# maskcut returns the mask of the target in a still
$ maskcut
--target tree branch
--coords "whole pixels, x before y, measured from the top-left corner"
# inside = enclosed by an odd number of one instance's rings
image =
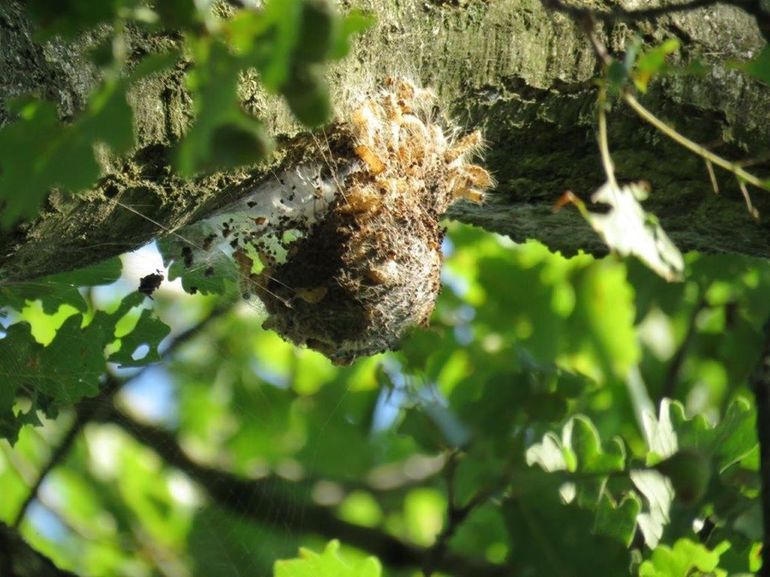
[[[396,568],[419,567],[427,557],[428,549],[408,544],[382,531],[349,523],[338,518],[330,509],[308,502],[302,505],[303,515],[296,515],[296,497],[288,497],[296,486],[286,481],[273,479],[249,480],[195,462],[184,452],[173,435],[160,429],[142,424],[116,409],[107,414],[97,415],[99,421],[118,425],[138,441],[154,450],[168,465],[179,469],[204,488],[212,500],[220,506],[238,515],[265,525],[296,531],[317,533],[328,539],[334,538],[375,555],[387,566]],[[507,568],[448,553],[437,562],[436,569],[459,577],[499,577],[512,575]]]
[[[578,22],[587,18],[592,18],[610,25],[619,22],[627,22],[658,18],[665,15],[691,11],[712,6],[720,3],[734,6],[743,10],[755,18],[760,29],[767,39],[770,28],[770,12],[764,10],[760,0],[691,0],[686,2],[674,4],[665,4],[649,8],[636,9],[630,10],[618,5],[614,5],[598,10],[565,3],[561,0],[544,0],[543,4],[548,8],[568,15]]]
[[[40,471],[28,494],[22,503],[14,519],[13,528],[18,529],[32,503],[36,498],[42,484],[53,469],[64,460],[84,427],[103,411],[109,412],[114,397],[123,386],[140,377],[152,364],[144,367],[136,374],[124,381],[119,380],[109,373],[106,385],[97,396],[84,399],[77,405],[75,419],[53,450],[47,462]],[[169,342],[162,354],[163,360],[174,353],[180,347],[200,333],[214,320],[231,308],[228,303],[212,310],[205,318],[195,325],[182,332]]]
[[[0,574],[4,577],[78,577],[74,574],[58,568],[48,559],[28,545],[17,532],[0,522]]]

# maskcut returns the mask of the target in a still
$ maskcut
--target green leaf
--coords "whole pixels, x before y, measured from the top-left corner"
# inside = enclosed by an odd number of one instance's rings
[[[616,538],[627,547],[631,546],[636,529],[638,515],[641,513],[642,505],[641,501],[635,493],[631,492],[624,496],[619,504],[614,503],[606,492],[602,494],[598,504],[593,528],[593,532],[600,535]]]
[[[743,65],[743,70],[752,77],[766,84],[770,85],[770,45],[766,44],[759,53],[750,61]]]
[[[517,572],[528,575],[558,575],[568,577],[581,577],[587,575],[621,575],[627,572],[630,556],[623,540],[627,531],[627,527],[619,527],[619,534],[610,529],[611,537],[603,531],[607,528],[603,522],[597,526],[595,514],[574,504],[563,505],[556,487],[546,479],[539,483],[539,489],[507,500],[502,507],[504,518],[509,534],[509,556],[515,560]],[[593,526],[601,530],[591,534]]]
[[[126,82],[111,82],[104,85],[92,95],[87,109],[78,121],[68,125],[60,124],[53,104],[40,101],[26,101],[19,110],[20,119],[0,129],[0,201],[6,201],[0,217],[0,226],[8,227],[20,219],[34,217],[53,186],[71,192],[78,192],[91,186],[101,171],[94,155],[94,144],[101,143],[107,145],[115,155],[126,152],[134,142],[132,112],[125,98]]]
[[[52,417],[62,408],[71,406],[82,398],[98,394],[101,375],[106,371],[104,348],[115,340],[115,332],[118,321],[143,301],[144,295],[133,293],[124,299],[113,314],[98,310],[88,324],[84,324],[83,314],[70,315],[58,329],[53,340],[44,347],[33,338],[28,322],[19,322],[8,327],[4,338],[0,339],[0,375],[3,379],[3,385],[0,389],[0,432],[13,442],[23,421],[14,416],[13,408],[18,394],[23,394],[33,403],[28,415],[40,409]],[[128,365],[137,366],[157,359],[157,345],[169,330],[147,311],[129,334],[121,336],[129,349],[132,345],[145,344],[149,347],[149,354],[141,360],[125,360]],[[116,360],[121,361],[130,352],[126,350],[125,356],[117,355]]]
[[[340,544],[336,540],[328,543],[323,553],[319,554],[304,548],[300,548],[300,558],[296,559],[277,561],[274,567],[274,577],[381,577],[381,565],[375,557],[367,557],[356,562],[350,563],[343,561],[339,555]]]
[[[64,304],[70,305],[82,312],[87,311],[87,304],[80,293],[77,287],[103,285],[110,284],[118,280],[121,274],[122,262],[116,257],[88,267],[69,272],[61,273],[32,281],[23,281],[0,286],[0,306],[7,305],[21,311],[27,302],[40,300],[46,314],[52,315]]]
[[[636,517],[638,525],[648,546],[657,547],[665,527],[670,521],[670,511],[674,496],[674,491],[669,480],[659,472],[652,470],[635,470],[630,473],[631,480],[639,491],[645,498],[647,502],[647,508]]]
[[[705,496],[711,476],[711,468],[709,458],[697,451],[689,450],[680,450],[669,458],[657,464],[655,468],[668,477],[672,484],[677,498],[680,503],[687,505],[697,503]]]
[[[756,412],[746,399],[738,398],[728,406],[726,413],[713,432],[713,438],[709,447],[715,454],[719,471],[722,472],[732,465],[742,460],[758,447],[756,428]]]
[[[114,19],[123,2],[122,0],[105,0],[97,2],[92,2],[88,0],[62,0],[54,3],[47,0],[30,0],[27,4],[30,13],[40,26],[39,33],[44,39],[57,34],[69,39],[84,30],[92,28],[103,22],[108,22]]]
[[[120,337],[121,348],[107,359],[111,362],[119,363],[121,367],[132,367],[143,366],[161,360],[157,345],[170,333],[170,327],[158,319],[156,315],[150,309],[143,309],[135,327],[127,335]],[[140,357],[135,358],[141,347],[147,347],[147,352]]]
[[[186,240],[195,239],[201,241],[195,243],[197,248],[192,248],[188,242],[183,242],[179,236],[168,235],[159,239],[157,244],[165,266],[169,267],[168,281],[172,281],[181,277],[183,289],[192,294],[198,293],[203,294],[234,295],[238,286],[239,272],[233,259],[216,247],[212,247],[209,251],[197,250],[206,245],[205,237],[209,229],[203,229],[196,231],[191,229],[188,233],[183,233]]]
[[[650,559],[642,563],[639,569],[639,577],[688,577],[693,574],[693,570],[714,575],[716,577],[725,577],[728,572],[718,569],[720,555],[730,547],[729,543],[725,542],[717,546],[714,550],[710,550],[703,545],[687,539],[679,539],[672,548],[664,545],[659,546],[653,551]]]
[[[613,439],[603,448],[597,429],[588,417],[581,415],[577,415],[570,420],[564,430],[564,434],[578,459],[578,470],[587,473],[600,473],[616,471],[622,471],[625,466],[626,455],[624,445],[618,437]]]
[[[260,123],[256,120],[247,116],[239,107],[237,95],[237,85],[243,63],[221,43],[211,38],[202,38],[195,43],[196,67],[188,76],[188,86],[194,96],[197,119],[176,149],[175,165],[182,176],[191,176],[202,171],[208,171],[218,168],[231,168],[256,162],[266,156],[271,144]]]
[[[374,15],[360,10],[353,9],[343,17],[342,22],[338,29],[337,35],[328,58],[336,60],[346,57],[350,50],[352,37],[362,33],[374,26],[376,19]]]
[[[530,466],[537,463],[547,472],[563,470],[601,475],[624,470],[626,457],[625,448],[620,438],[614,438],[603,446],[597,430],[592,421],[584,415],[575,415],[563,426],[561,439],[552,433],[546,433],[541,443],[532,444],[526,452],[526,460]]]
[[[667,399],[661,402],[659,418],[649,415],[645,415],[645,425],[650,451],[647,461],[649,465],[654,465],[662,459],[670,457],[678,450],[690,449],[705,455],[714,455],[720,471],[741,460],[754,450],[757,445],[755,426],[755,414],[751,406],[745,399],[738,398],[729,405],[724,417],[716,426],[710,425],[701,414],[690,418],[686,417],[684,407],[680,402]]]
[[[635,85],[640,92],[646,92],[649,81],[664,69],[666,58],[669,55],[679,50],[680,44],[676,38],[672,38],[667,40],[660,45],[644,53],[637,59],[635,69],[632,75]]]

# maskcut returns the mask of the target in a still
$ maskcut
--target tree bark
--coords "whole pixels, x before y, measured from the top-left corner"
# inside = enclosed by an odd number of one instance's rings
[[[586,199],[604,181],[594,136],[595,79],[601,71],[583,32],[567,16],[546,11],[538,0],[466,0],[461,2],[377,0],[346,2],[374,10],[378,25],[358,42],[353,54],[330,70],[329,77],[338,118],[345,118],[355,100],[388,75],[405,75],[437,89],[442,106],[465,127],[481,126],[489,143],[485,163],[499,183],[483,207],[459,202],[447,216],[510,236],[515,242],[534,238],[567,255],[583,250],[601,255],[607,249],[574,208],[553,213],[552,206],[567,189]],[[280,101],[262,94],[253,75],[246,75],[241,90],[244,108],[262,118],[284,147],[270,162],[256,168],[183,181],[169,169],[170,150],[192,117],[181,68],[142,81],[129,96],[135,112],[137,148],[129,158],[112,162],[94,190],[72,197],[54,192],[39,219],[0,233],[0,280],[28,279],[83,266],[140,246],[169,230],[176,230],[247,194],[278,163],[292,163],[317,143],[299,128]],[[599,30],[611,50],[621,52],[636,34],[652,44],[674,36],[682,42],[680,64],[699,58],[708,71],[701,76],[673,75],[655,83],[642,102],[682,133],[730,159],[754,158],[753,172],[767,176],[770,156],[770,90],[737,71],[730,62],[754,56],[764,43],[753,17],[732,6],[717,5],[651,20],[617,24]],[[653,191],[645,207],[656,215],[679,249],[734,253],[763,257],[770,255],[770,192],[752,189],[752,199],[763,218],[755,222],[746,209],[738,184],[730,175],[718,173],[721,193],[715,195],[704,162],[656,132],[617,102],[609,118],[609,141],[619,180],[649,180]],[[77,115],[99,75],[82,58],[83,50],[110,31],[97,31],[70,45],[54,42],[41,46],[34,43],[21,6],[9,1],[0,6],[2,100],[28,91],[56,101],[63,121]],[[134,35],[131,50],[134,56],[157,51],[174,40]],[[119,206],[116,199],[150,217],[156,224]],[[12,121],[5,108],[1,107],[0,122]]]

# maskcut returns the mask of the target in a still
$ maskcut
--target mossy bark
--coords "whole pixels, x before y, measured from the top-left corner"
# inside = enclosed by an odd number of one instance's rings
[[[465,126],[481,126],[490,142],[485,162],[499,183],[484,206],[457,204],[448,216],[523,240],[533,238],[569,255],[581,250],[600,254],[606,249],[574,209],[551,210],[566,189],[587,199],[603,180],[594,134],[595,78],[600,70],[584,35],[566,16],[546,12],[537,0],[468,0],[461,2],[406,2],[395,0],[360,0],[350,3],[373,9],[379,24],[360,41],[351,57],[332,68],[329,75],[338,116],[344,118],[353,102],[388,75],[405,75],[435,88],[444,107]],[[19,280],[76,268],[139,246],[169,230],[176,229],[249,192],[260,179],[269,177],[269,165],[311,153],[315,142],[291,118],[283,103],[261,93],[253,75],[245,75],[241,91],[245,110],[260,116],[286,148],[262,167],[187,181],[177,178],[169,168],[170,149],[192,117],[181,69],[143,81],[130,95],[136,118],[137,148],[130,158],[110,164],[108,173],[93,190],[76,197],[54,194],[38,220],[0,233],[0,279]],[[602,32],[612,50],[620,51],[635,34],[651,44],[673,36],[682,41],[681,63],[698,58],[708,70],[703,76],[671,76],[655,84],[642,102],[680,131],[729,158],[766,158],[770,148],[770,91],[736,71],[730,62],[754,55],[764,43],[751,17],[732,7],[722,5],[665,17],[655,22],[619,24]],[[620,180],[649,180],[653,191],[647,205],[682,250],[721,251],[765,257],[770,256],[770,193],[752,190],[753,201],[764,218],[752,221],[735,180],[720,174],[720,194],[714,193],[703,161],[678,147],[618,104],[610,117],[610,144]],[[74,44],[35,45],[21,7],[8,1],[0,6],[3,53],[0,57],[1,99],[30,92],[55,100],[64,121],[78,114],[98,76],[81,55],[84,49],[106,30],[98,31]],[[175,40],[134,35],[131,50],[136,55],[152,52]],[[153,221],[126,210],[114,201],[134,207]],[[767,174],[767,163],[751,167],[757,174]],[[12,121],[3,105],[0,109],[0,122]]]

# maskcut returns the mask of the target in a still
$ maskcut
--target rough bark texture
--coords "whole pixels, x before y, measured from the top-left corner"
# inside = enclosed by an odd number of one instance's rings
[[[358,45],[353,55],[329,74],[339,115],[344,116],[354,99],[388,75],[406,75],[436,88],[443,103],[464,124],[483,128],[490,144],[485,162],[500,184],[482,208],[465,203],[453,207],[450,217],[511,236],[516,241],[535,238],[568,255],[580,250],[599,253],[606,250],[576,211],[568,208],[553,214],[553,204],[567,188],[586,199],[603,180],[593,130],[594,79],[598,73],[597,63],[583,33],[564,15],[546,12],[538,0],[470,0],[463,2],[404,2],[396,0],[361,0],[350,3],[374,9],[379,23]],[[94,190],[75,198],[54,194],[39,220],[0,233],[0,277],[17,280],[75,268],[142,245],[167,229],[175,229],[248,192],[259,179],[269,177],[268,166],[184,182],[168,169],[169,150],[190,118],[190,103],[182,84],[182,69],[143,81],[130,96],[136,112],[138,147],[131,157],[110,167],[110,172]],[[634,33],[653,43],[674,36],[683,41],[682,61],[697,57],[709,66],[703,77],[673,77],[656,84],[642,102],[685,134],[730,158],[766,158],[770,149],[770,91],[730,67],[729,60],[749,58],[764,44],[752,17],[730,6],[720,6],[668,16],[658,21],[620,24],[603,32],[611,49],[620,51]],[[770,193],[753,190],[753,201],[764,217],[759,223],[751,220],[735,181],[721,174],[721,195],[714,194],[703,161],[678,147],[618,105],[610,118],[610,144],[620,180],[648,179],[654,190],[647,205],[682,250],[722,251],[766,257],[770,254]],[[34,43],[20,7],[7,1],[0,6],[0,100],[30,91],[57,101],[62,119],[71,118],[82,107],[98,73],[85,64],[80,53],[93,40],[89,35],[74,46],[52,43],[41,47]],[[247,75],[241,88],[245,108],[265,119],[271,131],[296,151],[315,141],[302,134],[282,103],[263,96],[254,78]],[[136,56],[157,50],[174,39],[136,37],[131,49]],[[161,224],[162,228],[120,207],[112,199],[131,205]],[[758,174],[767,174],[767,164],[751,167]],[[0,123],[10,121],[4,107],[0,107]]]

